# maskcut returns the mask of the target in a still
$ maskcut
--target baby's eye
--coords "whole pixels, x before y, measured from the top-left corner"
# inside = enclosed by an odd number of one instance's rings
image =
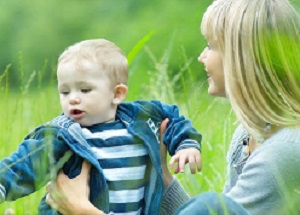
[[[206,47],[207,49],[211,49],[209,42]]]
[[[83,93],[87,93],[91,91],[91,89],[87,88],[83,88],[85,89],[81,89],[82,94]]]
[[[69,91],[61,91],[60,94],[64,95],[68,95],[69,93]]]

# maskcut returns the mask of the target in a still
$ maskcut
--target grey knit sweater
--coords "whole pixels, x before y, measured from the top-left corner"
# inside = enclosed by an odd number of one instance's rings
[[[261,145],[247,158],[247,154],[244,149],[246,147],[243,143],[248,139],[248,134],[240,125],[234,133],[227,157],[227,176],[224,188],[224,193],[235,201],[239,203],[253,215],[271,215],[300,214],[300,132],[300,128],[286,128],[281,130],[274,134]],[[165,193],[162,205],[161,214],[166,214],[170,215],[174,213],[179,206],[188,201],[188,197],[183,188],[182,188],[175,179]]]

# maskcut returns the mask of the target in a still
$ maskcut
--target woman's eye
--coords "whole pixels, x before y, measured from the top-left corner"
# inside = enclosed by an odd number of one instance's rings
[[[211,48],[209,44],[207,44],[206,48],[209,49]]]
[[[87,93],[91,91],[91,89],[81,89],[82,94],[83,93]]]

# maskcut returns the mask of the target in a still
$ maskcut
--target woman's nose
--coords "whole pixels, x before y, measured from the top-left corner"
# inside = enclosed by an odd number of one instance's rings
[[[204,59],[206,58],[207,46],[200,54],[198,58],[198,61],[202,63],[204,63]]]

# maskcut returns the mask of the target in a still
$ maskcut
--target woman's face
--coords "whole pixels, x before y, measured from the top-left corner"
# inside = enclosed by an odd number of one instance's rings
[[[226,96],[224,78],[222,53],[212,44],[208,44],[207,46],[202,52],[198,58],[198,61],[204,64],[205,68],[206,73],[207,72],[209,88],[208,86],[208,93],[213,96],[227,97]]]

